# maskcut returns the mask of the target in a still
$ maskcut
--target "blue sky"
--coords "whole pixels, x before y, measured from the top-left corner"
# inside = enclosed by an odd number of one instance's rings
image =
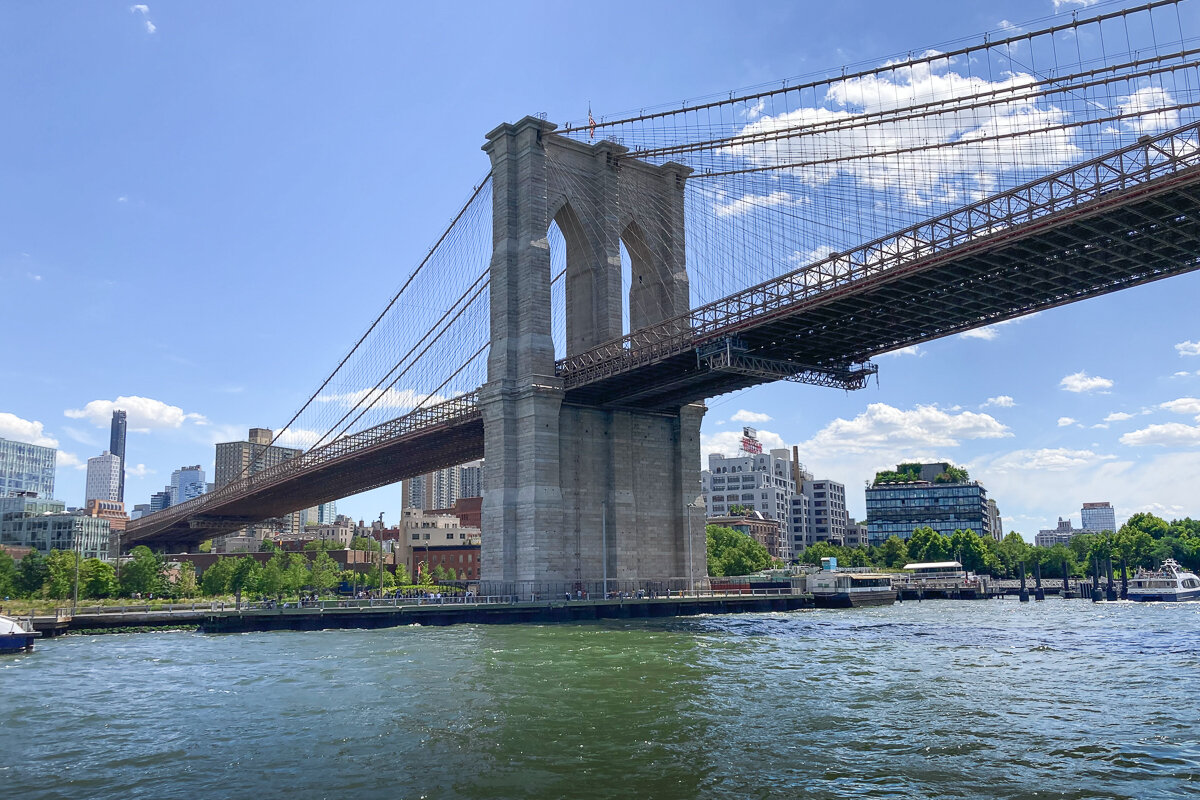
[[[638,4],[615,10],[576,4],[427,4],[383,2],[4,4],[0,9],[0,82],[8,116],[0,132],[0,292],[5,300],[4,361],[0,366],[0,436],[59,446],[58,496],[72,504],[82,503],[85,459],[106,447],[108,419],[117,397],[130,412],[128,503],[145,502],[180,465],[200,463],[211,473],[214,442],[243,438],[248,427],[282,425],[380,309],[489,167],[480,143],[494,125],[540,111],[559,121],[684,100],[850,63],[867,62],[1079,8],[1041,0],[984,4],[839,2]],[[879,383],[855,394],[780,384],[713,399],[704,427],[706,450],[729,451],[744,421],[757,426],[768,444],[798,444],[813,471],[846,483],[851,513],[862,516],[862,482],[899,460],[939,458],[967,465],[998,501],[1008,528],[1031,534],[1077,512],[1083,501],[1110,500],[1121,519],[1140,509],[1171,516],[1198,515],[1194,489],[1200,465],[1200,329],[1195,308],[1200,276],[1190,274],[881,358]],[[399,514],[399,490],[385,488],[338,504],[356,518]]]

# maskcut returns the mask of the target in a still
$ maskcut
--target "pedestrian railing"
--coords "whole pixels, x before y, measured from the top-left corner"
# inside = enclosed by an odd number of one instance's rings
[[[711,599],[762,596],[789,596],[797,593],[788,588],[734,589],[682,591],[676,590],[654,593],[614,592],[608,597],[563,594],[556,596],[482,595],[441,595],[370,598],[345,598],[278,602],[270,600],[244,601],[240,605],[235,602],[219,601],[187,603],[150,603],[113,606],[82,606],[55,609],[59,619],[77,616],[116,616],[153,613],[186,614],[220,612],[308,611],[377,610],[424,606],[483,606],[506,605],[513,606],[600,602],[613,603],[699,599]]]

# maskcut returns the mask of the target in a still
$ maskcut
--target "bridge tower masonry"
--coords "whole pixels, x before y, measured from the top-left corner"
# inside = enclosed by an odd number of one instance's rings
[[[487,381],[480,394],[484,431],[482,578],[497,591],[532,592],[566,584],[596,592],[605,573],[611,581],[703,578],[707,574],[703,508],[688,507],[701,494],[699,429],[705,409],[701,403],[660,411],[566,404],[562,381],[556,376],[551,324],[551,258],[547,234],[551,222],[557,222],[567,245],[566,300],[567,356],[622,336],[621,241],[631,258],[630,326],[633,330],[669,319],[690,309],[684,250],[684,183],[691,169],[672,162],[660,166],[621,157],[627,150],[614,142],[585,143],[553,133],[556,125],[528,116],[489,132],[484,148],[492,162],[494,250],[490,269],[491,337]]]

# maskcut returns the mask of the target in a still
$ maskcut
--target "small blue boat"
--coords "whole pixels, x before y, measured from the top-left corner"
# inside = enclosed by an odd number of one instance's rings
[[[29,652],[33,650],[33,642],[40,634],[32,628],[28,621],[24,621],[0,615],[0,653]]]

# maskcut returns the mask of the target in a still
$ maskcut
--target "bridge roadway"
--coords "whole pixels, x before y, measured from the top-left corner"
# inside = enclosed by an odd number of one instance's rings
[[[882,238],[558,362],[566,403],[617,408],[666,409],[781,378],[858,389],[874,369],[862,363],[877,354],[1197,269],[1200,259],[1200,123],[1165,133]],[[483,456],[483,427],[474,392],[339,440],[199,498],[131,522],[122,546],[190,547],[229,530]]]

